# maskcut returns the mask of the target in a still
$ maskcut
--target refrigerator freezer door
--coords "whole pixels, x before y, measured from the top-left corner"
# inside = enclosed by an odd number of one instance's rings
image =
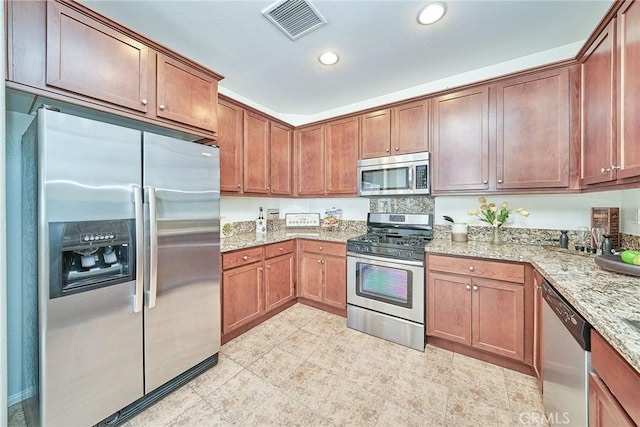
[[[145,393],[149,392],[218,352],[220,347],[220,244],[219,221],[219,153],[217,148],[146,133],[144,137],[144,182],[147,206],[155,206],[155,211],[147,214],[147,230],[157,230],[157,234],[148,236],[147,244],[149,263],[156,270],[146,273],[149,280],[146,290],[145,323]]]
[[[142,313],[134,313],[135,281],[128,282],[53,299],[49,298],[50,262],[61,262],[60,254],[51,253],[49,223],[54,222],[85,221],[134,218],[133,187],[141,184],[141,132],[47,110],[41,109],[38,114],[38,139],[28,143],[37,143],[38,152],[40,216],[38,220],[38,276],[40,319],[40,392],[42,425],[92,425],[143,395]]]

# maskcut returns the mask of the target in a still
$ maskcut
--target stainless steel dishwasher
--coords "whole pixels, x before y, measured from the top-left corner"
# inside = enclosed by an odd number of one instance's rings
[[[543,308],[543,402],[546,417],[550,425],[556,425],[583,427],[588,426],[588,373],[591,369],[590,336],[591,326],[545,279],[542,284],[542,294],[545,301]]]

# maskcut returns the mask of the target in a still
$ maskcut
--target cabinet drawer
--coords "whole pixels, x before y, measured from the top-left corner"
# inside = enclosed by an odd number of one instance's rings
[[[253,248],[245,249],[232,252],[228,253],[223,253],[222,260],[223,270],[236,267],[243,265],[249,264],[255,262],[261,262],[263,258],[263,247],[255,247]]]
[[[324,241],[306,240],[300,240],[299,243],[300,250],[306,252],[311,252],[321,254],[333,255],[338,256],[346,256],[346,244],[336,243],[332,243]]]
[[[640,400],[637,393],[640,388],[640,375],[632,366],[627,363],[617,351],[610,346],[601,335],[592,329],[591,336],[592,366],[593,368],[634,422],[640,424]]]
[[[265,246],[265,258],[271,258],[280,255],[293,252],[294,248],[294,241],[290,240],[286,241],[268,245]]]
[[[433,255],[428,255],[428,266],[429,270],[435,270],[449,273],[462,274],[474,277],[480,277],[490,279],[520,283],[524,283],[524,265],[492,261],[480,260],[473,258]]]

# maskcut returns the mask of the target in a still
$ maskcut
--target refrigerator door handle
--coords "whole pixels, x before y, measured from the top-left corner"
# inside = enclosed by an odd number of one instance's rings
[[[143,266],[144,258],[144,228],[143,205],[143,201],[142,188],[137,185],[133,185],[134,198],[135,220],[136,257],[136,280],[134,302],[134,313],[138,313],[142,311],[143,307],[144,283],[144,270]]]
[[[149,284],[148,307],[150,309],[155,307],[157,291],[157,265],[158,257],[157,214],[156,191],[154,187],[148,187],[149,219],[150,254],[149,261]]]

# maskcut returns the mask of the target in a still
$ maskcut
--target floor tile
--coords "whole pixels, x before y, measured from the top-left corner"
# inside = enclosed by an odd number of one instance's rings
[[[318,336],[302,330],[298,330],[279,343],[278,347],[303,359],[307,359],[312,354],[324,343],[324,339]]]
[[[262,401],[270,396],[275,392],[275,388],[265,381],[247,370],[243,370],[210,394],[204,398],[211,406],[216,411],[225,419],[234,424],[243,422]]]
[[[351,382],[341,381],[335,388],[331,390],[326,399],[323,401],[318,409],[320,413],[332,421],[335,425],[344,426],[354,426],[363,427],[376,425],[381,413],[384,403],[384,399],[368,391],[355,386]]]
[[[201,427],[215,427],[224,425],[223,420],[219,413],[214,410],[207,402],[203,400],[199,403],[188,409],[175,419],[171,421],[168,425],[172,427],[192,427],[196,426]]]
[[[217,365],[213,368],[208,370],[197,377],[188,384],[200,395],[203,397],[211,393],[238,373],[243,370],[243,367],[233,360],[224,354],[219,354],[219,359]]]
[[[188,409],[202,402],[202,398],[190,387],[185,385],[171,393],[155,404],[129,421],[132,427],[155,427],[168,425],[171,421],[179,416]]]
[[[302,404],[312,409],[317,409],[327,396],[337,385],[341,379],[326,369],[309,362],[304,362],[284,381],[280,384],[279,388],[285,393]]]
[[[274,347],[273,349],[266,353],[253,363],[247,369],[259,377],[264,379],[274,385],[278,385],[287,379],[298,366],[303,363],[304,360],[278,347]]]

